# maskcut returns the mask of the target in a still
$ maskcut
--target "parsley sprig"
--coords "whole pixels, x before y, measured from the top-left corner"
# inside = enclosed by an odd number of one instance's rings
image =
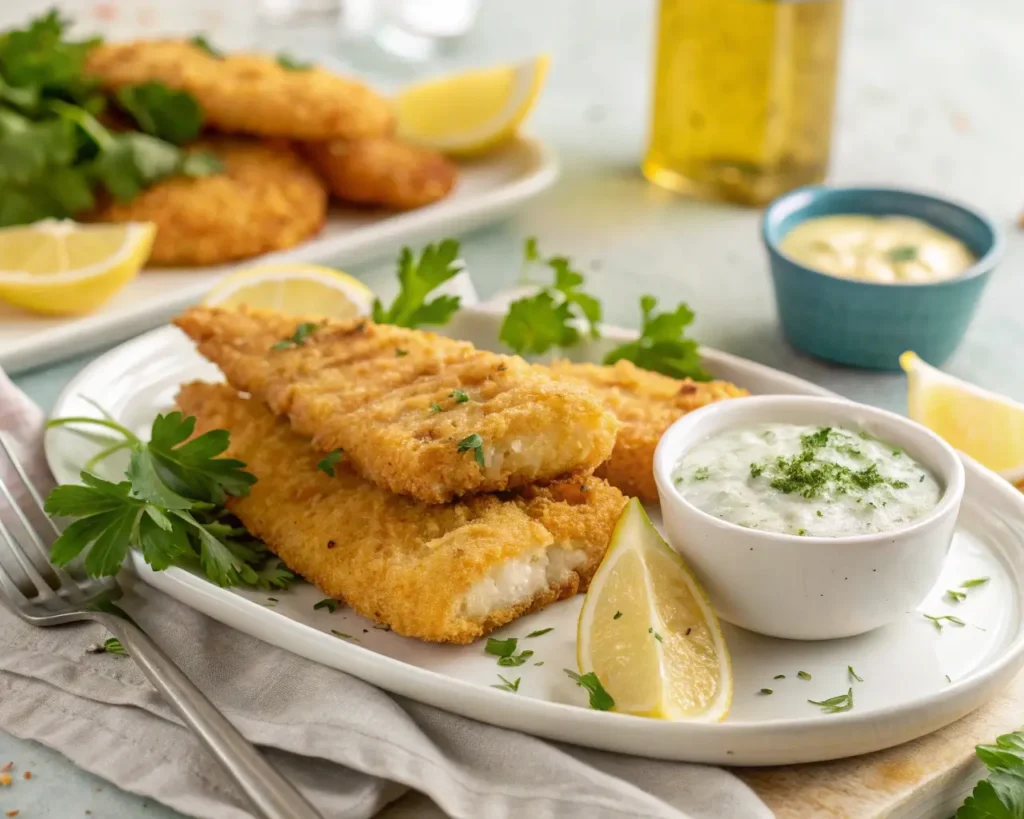
[[[531,649],[516,653],[518,638],[508,638],[503,640],[488,638],[485,647],[485,652],[498,657],[497,664],[504,667],[517,667],[524,664],[534,653]]]
[[[446,324],[458,309],[461,301],[459,296],[443,295],[427,302],[427,296],[438,287],[462,271],[464,265],[458,260],[459,243],[452,239],[445,239],[436,245],[430,244],[423,249],[417,261],[408,246],[402,249],[398,263],[399,292],[391,306],[386,309],[378,298],[373,302],[372,321],[409,328]]]
[[[1012,819],[1021,815],[1021,806],[1024,802],[1024,732],[1017,732],[998,736],[995,745],[976,745],[976,755],[989,771],[988,778],[980,781],[955,815],[955,819]]]
[[[674,311],[656,314],[657,299],[646,294],[641,298],[642,324],[640,336],[637,340],[625,343],[609,352],[604,360],[604,364],[613,364],[620,360],[628,360],[642,369],[658,372],[677,379],[690,378],[696,381],[707,381],[712,378],[701,366],[698,343],[685,337],[685,329],[693,322],[694,314],[687,304],[681,302]]]
[[[598,326],[602,316],[602,306],[598,299],[582,290],[585,276],[573,267],[568,257],[558,256],[542,259],[537,249],[536,239],[526,239],[524,255],[527,263],[540,262],[554,272],[554,283],[544,287],[535,295],[517,300],[512,303],[499,331],[499,339],[518,354],[542,354],[554,347],[572,347],[580,342],[580,334],[576,324],[582,321],[586,324],[589,335],[593,338],[601,337]]]
[[[172,175],[203,176],[222,171],[222,164],[210,154],[183,151],[177,145],[197,135],[202,126],[202,113],[192,96],[156,83],[123,87],[112,100],[138,125],[140,131],[111,131],[97,119],[111,101],[84,72],[85,59],[99,39],[72,41],[66,37],[68,22],[54,10],[29,22],[26,27],[0,33],[0,226],[23,224],[49,218],[68,218],[95,207],[97,193],[105,193],[120,201],[129,201],[154,182]]]
[[[604,688],[596,674],[592,671],[581,675],[569,669],[563,669],[569,678],[573,680],[578,686],[583,688],[588,692],[590,707],[596,710],[607,711],[614,707],[614,699]]]
[[[84,568],[91,577],[116,575],[131,548],[139,549],[147,563],[157,571],[173,566],[201,570],[212,581],[221,586],[244,584],[266,589],[287,587],[295,577],[223,507],[228,496],[245,496],[256,480],[239,460],[220,456],[228,448],[229,432],[215,429],[194,437],[195,419],[176,411],[155,418],[148,443],[108,416],[102,418],[76,417],[53,419],[48,426],[75,425],[96,425],[113,431],[122,437],[99,454],[103,457],[125,448],[131,454],[125,480],[114,484],[84,470],[80,475],[82,484],[55,487],[44,504],[48,515],[73,519],[51,547],[51,562],[63,567],[85,552]]]

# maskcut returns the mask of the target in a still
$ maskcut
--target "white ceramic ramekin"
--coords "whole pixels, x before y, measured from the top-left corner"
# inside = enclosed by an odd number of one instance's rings
[[[804,640],[842,638],[875,629],[914,609],[936,583],[952,539],[965,484],[964,468],[956,452],[933,432],[899,415],[845,400],[802,396],[763,396],[718,402],[686,415],[666,430],[655,452],[654,467],[667,541],[684,556],[705,586],[715,610],[725,621],[769,636]],[[944,491],[936,507],[910,524],[882,533],[833,538],[789,535],[746,528],[714,517],[691,504],[675,489],[671,474],[680,457],[696,444],[723,430],[762,423],[787,423],[840,427],[866,432],[901,449],[933,472]]]

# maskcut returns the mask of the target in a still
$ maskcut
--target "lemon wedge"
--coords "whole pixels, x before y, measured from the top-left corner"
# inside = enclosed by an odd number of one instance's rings
[[[285,264],[253,267],[238,271],[221,280],[204,298],[203,304],[231,307],[243,305],[273,310],[295,316],[316,315],[341,319],[370,314],[374,294],[363,283],[346,273],[330,268],[315,265]]]
[[[472,71],[433,80],[407,87],[397,96],[396,105],[399,135],[408,140],[452,155],[470,155],[482,153],[513,137],[536,103],[547,72],[549,60],[545,54],[520,63]]]
[[[721,628],[704,591],[681,557],[659,535],[638,500],[631,499],[615,528],[609,548],[587,592],[579,619],[577,642],[579,672],[594,672],[615,702],[615,711],[670,720],[721,721],[727,714],[732,700],[733,682],[730,659]]]
[[[0,300],[43,314],[70,315],[87,313],[95,309],[135,277],[148,258],[156,232],[155,225],[147,222],[100,225],[85,225],[66,220],[45,220],[29,225],[0,229]]]
[[[992,470],[1006,472],[1024,466],[1024,406],[1005,397],[970,384],[928,365],[913,352],[907,351],[900,356],[900,364],[908,375],[908,413],[910,417],[938,434],[954,447],[964,452]]]

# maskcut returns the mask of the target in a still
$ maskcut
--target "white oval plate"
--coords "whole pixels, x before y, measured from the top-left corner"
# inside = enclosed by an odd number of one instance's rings
[[[272,644],[352,674],[395,693],[485,722],[557,740],[650,757],[732,765],[779,765],[851,756],[899,744],[944,726],[983,704],[1011,680],[1024,663],[1020,578],[1024,577],[1024,498],[995,475],[964,456],[967,484],[959,528],[941,580],[920,608],[888,627],[851,639],[810,643],[771,639],[726,626],[726,637],[734,661],[735,691],[732,711],[723,724],[673,723],[589,710],[583,693],[565,675],[563,668],[575,668],[576,621],[582,598],[563,602],[502,628],[495,637],[524,636],[537,629],[554,628],[550,633],[521,643],[536,652],[530,662],[516,669],[499,668],[480,643],[464,647],[428,644],[373,629],[372,623],[341,607],[334,615],[312,607],[323,595],[307,583],[272,595],[280,601],[268,608],[267,593],[221,589],[183,570],[153,572],[136,556],[135,570],[144,581],[214,618]],[[178,384],[195,379],[219,379],[219,371],[196,354],[190,342],[174,328],[161,328],[121,345],[87,366],[67,387],[54,407],[54,416],[97,415],[83,396],[97,400],[120,421],[137,432],[145,434],[154,415],[169,408]],[[822,394],[822,388],[742,359],[704,349],[707,369],[758,392]],[[62,427],[47,433],[46,457],[60,482],[76,482],[79,469],[97,447]],[[454,328],[482,346],[497,336],[497,319],[485,309],[465,310]],[[845,693],[852,686],[855,706],[851,711],[828,716],[807,702]],[[992,578],[957,605],[944,600],[944,590],[981,575]],[[969,625],[938,630],[923,614],[955,614]],[[516,695],[494,689],[499,673],[523,680]],[[115,479],[124,468],[112,459],[99,471]],[[787,583],[792,577],[766,577],[764,582]],[[353,636],[352,642],[332,635],[331,629]],[[628,331],[610,330],[610,337],[629,337]],[[854,682],[847,668],[852,667],[864,682]],[[797,678],[799,670],[811,674],[811,680]]]

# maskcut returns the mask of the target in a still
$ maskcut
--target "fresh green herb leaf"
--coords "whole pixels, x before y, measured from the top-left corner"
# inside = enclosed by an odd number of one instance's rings
[[[540,255],[538,247],[538,243],[536,237],[527,237],[524,242],[524,261],[528,263],[540,261]]]
[[[525,650],[519,653],[501,657],[497,661],[497,665],[504,667],[515,667],[523,665],[528,659],[534,655],[533,650]]]
[[[856,673],[851,665],[848,665],[848,673],[850,677],[854,680],[858,682],[864,682],[864,680]]]
[[[818,701],[808,700],[809,703],[820,707],[827,714],[832,714],[852,710],[854,703],[852,690],[852,686],[846,694],[838,695],[822,701]]]
[[[951,600],[953,602],[960,602],[964,600],[967,596],[966,592],[956,590],[952,589],[947,589],[945,593]]]
[[[693,477],[694,481],[703,481],[709,479],[709,469],[707,466],[703,466],[695,470]]]
[[[552,627],[548,627],[534,631],[528,634],[526,638],[533,638],[542,636],[554,630]]]
[[[349,634],[341,632],[337,630],[331,629],[331,634],[335,636],[349,641],[357,643],[361,641],[357,638]]]
[[[533,665],[536,667],[543,666],[545,662],[541,661],[539,662],[535,662]]]
[[[759,477],[763,474],[764,470],[764,465],[755,463],[750,463],[750,472],[751,478],[755,479]]]
[[[797,534],[798,536],[802,536],[806,535],[806,530],[802,528],[801,528],[797,530]]]
[[[554,272],[554,283],[544,287],[535,295],[517,300],[512,303],[499,331],[499,339],[516,352],[522,354],[543,354],[553,347],[571,347],[579,342],[580,335],[573,322],[582,321],[586,323],[589,335],[594,339],[600,336],[598,325],[602,315],[601,304],[597,299],[581,290],[584,280],[583,274],[572,268],[570,259],[564,257],[551,257],[543,263]],[[535,240],[527,240],[523,251],[527,264],[541,260]]]
[[[313,609],[317,610],[325,607],[331,615],[336,612],[339,606],[339,601],[331,598],[325,598],[314,604]]]
[[[804,680],[812,680],[812,675],[805,671],[797,671],[797,677]]]
[[[182,145],[195,139],[203,129],[204,117],[202,109],[194,97],[187,92],[172,89],[160,82],[152,81],[137,85],[122,86],[115,93],[116,102],[135,122],[142,131],[176,145]]]
[[[485,645],[485,652],[502,658],[512,656],[515,652],[518,641],[516,637],[504,639],[488,638]]]
[[[408,355],[408,350],[400,348],[396,348],[395,353],[396,357],[399,358],[404,357]]]
[[[120,641],[115,638],[108,638],[103,644],[93,646],[88,649],[89,653],[107,653],[118,656],[128,656],[126,651]]]
[[[398,274],[401,290],[387,311],[379,300],[375,300],[372,313],[372,321],[410,328],[446,324],[459,307],[461,297],[444,295],[428,302],[426,298],[435,289],[462,271],[464,266],[457,259],[459,248],[458,242],[452,239],[446,239],[436,246],[432,244],[425,246],[417,262],[409,248],[403,248],[398,261]]]
[[[197,35],[190,38],[189,41],[192,45],[202,50],[209,56],[219,59],[223,59],[224,54],[212,46],[208,40],[203,36]]]
[[[336,476],[335,466],[343,456],[345,450],[339,449],[334,450],[317,462],[317,469],[325,473],[332,478]]]
[[[680,303],[674,311],[658,314],[653,313],[658,303],[654,296],[646,295],[641,298],[642,324],[640,336],[637,340],[623,344],[609,352],[604,360],[604,364],[613,364],[620,360],[628,360],[643,369],[661,373],[679,379],[689,378],[695,381],[708,381],[712,377],[702,368],[697,342],[685,337],[685,328],[693,322],[694,314],[685,303]]]
[[[986,576],[967,580],[960,584],[960,587],[967,589],[979,586],[989,582],[990,578]]]
[[[298,347],[304,345],[309,338],[319,329],[323,326],[323,323],[303,322],[298,324],[292,336],[288,338],[275,343],[271,346],[270,350],[283,350]]]
[[[464,403],[470,401],[469,397],[467,393],[460,389],[456,389],[451,392],[449,397],[454,398],[457,404],[460,403]]]
[[[623,616],[621,611],[616,611],[614,615],[613,616],[613,620],[616,620]]]
[[[280,66],[286,70],[291,71],[308,71],[313,67],[313,63],[300,61],[292,58],[286,54],[278,54],[277,61]]]
[[[514,682],[512,682],[499,674],[498,676],[501,681],[501,684],[494,684],[490,687],[498,688],[497,689],[514,693],[518,692],[520,682],[522,678],[516,678]]]
[[[568,669],[564,669],[565,673],[579,686],[583,688],[588,692],[591,709],[607,711],[614,707],[614,699],[606,691],[595,673],[591,672],[581,675]]]
[[[887,253],[888,258],[893,262],[906,262],[915,261],[918,257],[918,247],[911,245],[901,245],[890,249]]]
[[[457,452],[473,451],[475,460],[481,469],[485,468],[485,463],[483,453],[483,440],[478,433],[473,433],[457,443]]]
[[[955,625],[962,627],[966,625],[964,621],[957,617],[952,615],[945,615],[935,616],[926,614],[922,614],[925,618],[931,621],[937,630],[941,631],[943,627],[943,621],[949,622]]]
[[[780,675],[776,675],[773,679],[777,679],[775,680],[781,679],[785,679],[785,675],[783,674],[778,674]]]
[[[429,411],[433,413],[439,413],[443,411],[440,405],[436,403],[432,403],[429,408]]]
[[[768,688],[764,688],[760,689],[759,694],[764,695],[769,695],[773,694],[773,690]]]
[[[1016,732],[998,737],[995,745],[976,745],[976,754],[989,771],[988,778],[980,781],[956,813],[955,819],[1018,819],[1024,815],[1024,733]]]

